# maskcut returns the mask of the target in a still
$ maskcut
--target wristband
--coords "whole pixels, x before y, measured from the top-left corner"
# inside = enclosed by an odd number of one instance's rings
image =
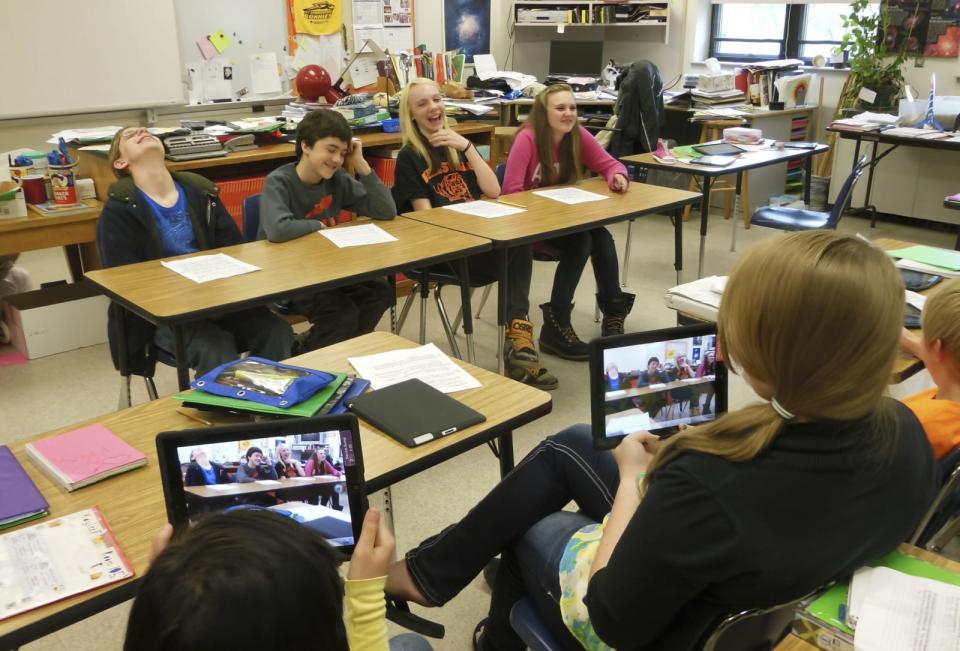
[[[474,143],[472,141],[468,141],[468,145],[462,150],[461,151],[462,154],[466,154],[472,146],[473,147],[474,147]]]

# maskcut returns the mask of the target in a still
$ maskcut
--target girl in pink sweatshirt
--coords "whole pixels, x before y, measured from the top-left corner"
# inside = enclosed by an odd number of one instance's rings
[[[517,134],[507,160],[502,193],[507,194],[551,185],[572,184],[579,180],[583,166],[605,178],[611,190],[624,193],[629,185],[626,168],[603,149],[592,135],[579,125],[573,90],[564,83],[548,87],[536,97],[526,124]],[[602,332],[603,336],[623,333],[625,318],[631,309],[636,296],[620,291],[617,255],[612,236],[606,228],[599,228],[550,239],[550,246],[559,250],[559,259],[549,302],[540,306],[544,314],[544,323],[539,340],[541,350],[567,359],[587,360],[589,347],[575,334],[570,322],[574,293],[587,260],[591,258],[598,290],[597,299],[603,314]],[[542,159],[548,159],[551,164],[541,165]]]

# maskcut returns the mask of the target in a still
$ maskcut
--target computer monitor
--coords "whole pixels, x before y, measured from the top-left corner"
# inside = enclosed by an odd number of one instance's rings
[[[603,69],[603,41],[583,41],[553,40],[550,46],[549,75],[587,76],[599,78]]]

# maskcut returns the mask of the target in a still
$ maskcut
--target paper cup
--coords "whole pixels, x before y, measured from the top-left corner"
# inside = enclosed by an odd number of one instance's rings
[[[54,203],[58,205],[73,205],[77,203],[77,197],[74,174],[75,162],[67,165],[49,165],[51,185],[52,185]]]
[[[11,176],[11,180],[17,183],[17,185],[22,185],[21,178],[33,172],[33,165],[29,165],[15,166],[17,165],[8,167]]]
[[[41,204],[46,202],[47,200],[44,176],[37,174],[26,175],[21,178],[21,183],[26,202],[30,204]]]

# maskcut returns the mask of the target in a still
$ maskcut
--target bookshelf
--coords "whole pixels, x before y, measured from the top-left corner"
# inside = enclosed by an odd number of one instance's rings
[[[622,2],[584,1],[563,1],[537,0],[525,2],[515,2],[513,6],[513,26],[526,28],[539,27],[557,28],[557,26],[587,28],[611,28],[626,29],[649,28],[663,30],[663,42],[667,43],[669,15],[669,2],[647,2],[630,0]]]

